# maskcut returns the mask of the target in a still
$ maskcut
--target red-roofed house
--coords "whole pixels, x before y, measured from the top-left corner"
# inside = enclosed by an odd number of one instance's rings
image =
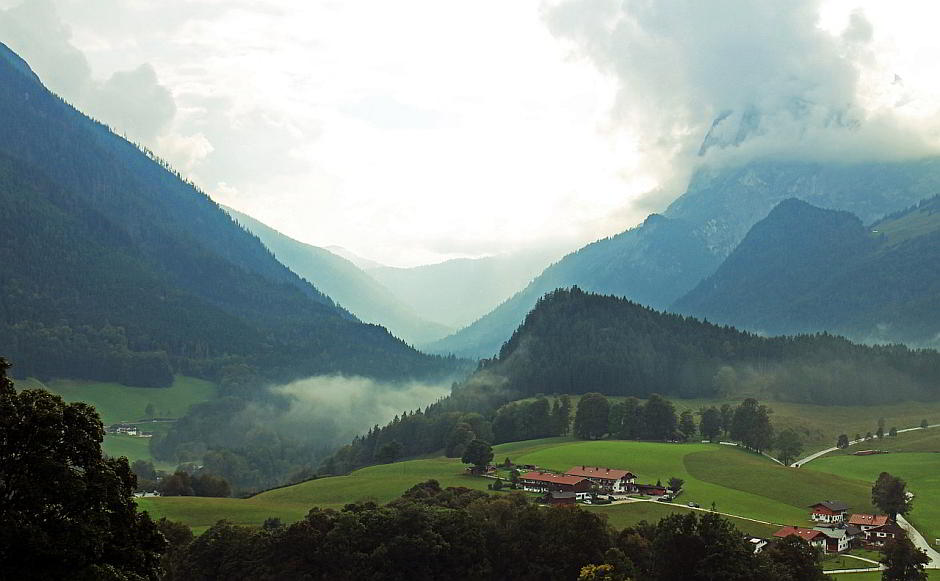
[[[811,519],[816,522],[835,523],[845,522],[848,506],[841,502],[837,501],[823,501],[810,506],[812,510]]]
[[[594,467],[581,465],[580,467],[576,466],[567,471],[565,475],[575,476],[589,479],[600,488],[603,492],[622,493],[634,491],[636,475],[627,470],[613,469],[605,467]]]
[[[531,471],[524,474],[520,475],[519,479],[522,484],[524,490],[531,492],[537,492],[541,493],[552,492],[573,492],[577,494],[579,500],[589,495],[593,486],[591,481],[584,478],[573,476],[555,474],[546,472]]]
[[[849,517],[848,524],[855,525],[859,527],[863,532],[873,528],[883,526],[889,522],[889,517],[886,515],[854,514]]]
[[[793,535],[797,536],[807,541],[813,546],[826,551],[827,537],[822,531],[792,526],[785,526],[774,534],[774,538],[784,538]]]

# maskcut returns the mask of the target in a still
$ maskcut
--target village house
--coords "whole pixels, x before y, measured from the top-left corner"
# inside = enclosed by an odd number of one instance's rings
[[[868,529],[864,534],[868,543],[873,545],[880,546],[884,545],[887,541],[903,538],[906,534],[903,528],[893,522],[889,522],[880,526]]]
[[[854,514],[850,516],[848,523],[859,527],[864,532],[870,529],[882,526],[889,522],[889,517],[886,515]]]
[[[792,535],[798,536],[806,541],[811,545],[821,550],[825,551],[827,547],[827,541],[828,537],[822,532],[818,530],[792,526],[786,526],[774,533],[774,537],[782,539]]]
[[[110,425],[106,429],[106,433],[113,434],[120,434],[134,436],[138,436],[138,429],[136,425],[130,424],[120,423]]]
[[[637,493],[652,496],[661,496],[665,495],[667,491],[665,486],[659,485],[637,484],[633,486]]]
[[[593,482],[602,492],[609,493],[618,493],[623,494],[635,491],[635,485],[636,475],[627,470],[613,469],[606,467],[592,467],[583,465],[579,467],[575,466],[567,471],[566,475],[585,478]]]
[[[826,537],[826,552],[833,553],[842,552],[848,550],[856,540],[864,536],[861,530],[855,525],[830,525],[828,526],[817,526],[813,528],[823,533]]]
[[[582,500],[590,496],[594,485],[589,479],[573,476],[563,475],[546,472],[531,471],[519,476],[519,480],[525,491],[541,493],[556,492],[574,492],[577,500]]]
[[[810,517],[814,522],[833,523],[841,523],[846,521],[846,514],[849,507],[840,501],[823,501],[810,506],[812,510]]]
[[[576,503],[577,499],[577,493],[573,492],[559,492],[549,492],[545,500],[549,505],[572,505]]]

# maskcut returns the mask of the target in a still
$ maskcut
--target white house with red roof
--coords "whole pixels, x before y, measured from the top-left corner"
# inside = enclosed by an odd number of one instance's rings
[[[793,526],[786,526],[774,533],[774,537],[782,539],[792,535],[797,536],[807,541],[813,546],[825,551],[827,547],[828,537],[822,531]]]
[[[627,470],[615,469],[607,467],[588,466],[583,465],[573,467],[566,472],[566,475],[584,478],[588,479],[605,492],[620,493],[632,492],[635,488],[636,475]]]
[[[861,513],[851,515],[848,521],[848,524],[858,526],[863,532],[870,529],[883,526],[889,522],[889,517],[886,515],[880,515],[862,514]]]
[[[848,506],[842,502],[836,501],[823,501],[810,506],[812,510],[810,517],[813,521],[827,523],[842,523],[846,521]]]

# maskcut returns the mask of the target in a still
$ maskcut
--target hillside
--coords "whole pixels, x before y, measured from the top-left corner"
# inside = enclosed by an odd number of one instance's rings
[[[940,395],[940,354],[934,351],[913,351],[900,346],[872,347],[854,344],[842,338],[829,335],[766,338],[682,316],[658,312],[621,298],[590,294],[577,288],[556,291],[545,296],[503,347],[497,360],[485,362],[478,382],[494,385],[504,383],[504,390],[521,397],[542,393],[581,393],[596,391],[611,395],[675,394],[684,397],[711,397],[718,394],[758,389],[768,396],[787,401],[827,404],[844,403],[871,404],[911,399],[936,400]]]
[[[153,156],[145,153],[51,94],[18,56],[0,44],[0,196],[5,234],[0,243],[0,297],[0,341],[18,376],[57,377],[114,381],[143,386],[170,385],[173,371],[214,379],[222,366],[243,362],[259,367],[267,377],[284,379],[340,371],[393,378],[448,374],[454,363],[420,354],[379,327],[362,324],[318,290],[279,263],[258,239],[236,225],[220,207]]]
[[[308,281],[364,322],[382,325],[394,335],[411,344],[425,343],[442,337],[453,331],[453,329],[421,318],[415,311],[396,298],[392,293],[350,261],[322,248],[302,243],[287,236],[249,216],[229,208],[224,209],[241,225],[258,237],[280,262]]]
[[[693,177],[685,193],[670,205],[662,216],[652,216],[643,225],[595,243],[565,257],[534,280],[531,285],[471,325],[428,347],[432,352],[453,353],[469,357],[489,357],[496,353],[540,297],[553,289],[576,285],[588,291],[619,295],[662,310],[693,289],[705,277],[712,273],[740,242],[752,226],[765,217],[781,201],[794,197],[824,208],[851,211],[868,224],[886,214],[899,211],[940,190],[940,157],[902,162],[835,164],[773,160],[758,160],[739,167],[702,168]]]
[[[940,274],[934,266],[940,262],[940,197],[935,197],[866,227],[853,215],[819,208],[793,199],[782,202],[765,219],[755,225],[719,269],[671,307],[676,311],[769,334],[808,332],[827,330],[870,341],[897,341],[923,345],[935,344],[940,328]]]
[[[440,263],[407,268],[381,266],[367,269],[367,273],[378,281],[424,318],[451,327],[451,332],[470,323],[490,311],[501,302],[524,287],[553,260],[560,256],[560,252],[546,250],[542,251],[522,251],[514,253],[473,259],[465,258],[448,260]]]

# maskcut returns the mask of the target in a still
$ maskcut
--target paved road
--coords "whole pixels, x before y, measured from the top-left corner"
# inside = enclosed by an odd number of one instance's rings
[[[940,555],[929,543],[920,532],[915,529],[904,517],[899,515],[897,518],[897,523],[908,532],[908,536],[915,545],[926,552],[931,561],[927,568],[940,569]]]
[[[789,466],[793,467],[800,467],[805,464],[822,456],[840,449],[836,447],[832,447],[815,453],[796,461]],[[898,433],[901,433],[925,429],[918,426],[899,430]],[[865,441],[863,438],[858,440],[851,440],[848,445],[854,445]],[[940,424],[928,425],[928,429],[940,427]]]

